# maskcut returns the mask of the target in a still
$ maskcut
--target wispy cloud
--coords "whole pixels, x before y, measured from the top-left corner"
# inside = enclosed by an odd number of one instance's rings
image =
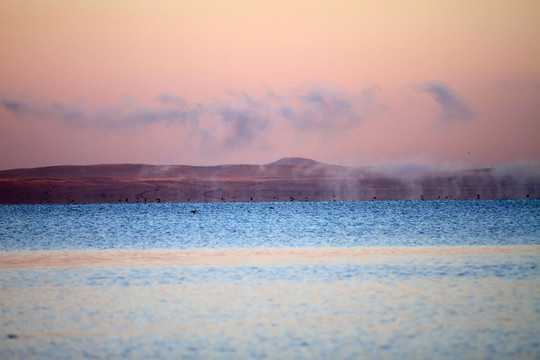
[[[211,104],[207,106],[208,113],[218,119],[217,126],[223,128],[224,132],[223,141],[224,146],[230,150],[244,147],[254,142],[259,135],[271,128],[271,124],[272,114],[270,106],[266,102],[252,98],[246,94],[239,92],[229,92],[229,98],[224,100],[216,100]]]
[[[352,99],[347,97],[342,94],[320,87],[313,87],[305,93],[295,94],[283,100],[284,104],[280,109],[281,114],[291,121],[294,126],[303,130],[326,130],[330,129],[345,130],[354,125],[362,121],[362,117],[360,116]]]
[[[125,129],[148,126],[155,124],[190,126],[190,131],[205,139],[205,143],[220,143],[224,149],[237,150],[250,145],[260,139],[277,125],[284,125],[295,131],[315,131],[338,132],[345,131],[358,124],[372,111],[376,96],[373,89],[366,89],[359,98],[354,99],[339,92],[320,86],[311,86],[293,91],[286,95],[279,95],[269,89],[263,96],[253,97],[241,92],[231,91],[222,99],[214,99],[207,103],[190,103],[183,97],[169,93],[159,94],[153,104],[143,104],[134,99],[126,98],[113,105],[101,105],[80,103],[64,104],[23,97],[0,94],[0,104],[9,112],[20,118],[37,119],[58,122],[76,127],[91,127],[99,129]]]
[[[126,98],[114,105],[75,103],[77,104],[64,104],[33,99],[25,97],[0,94],[0,103],[4,108],[18,117],[62,122],[68,125],[102,128],[121,128],[145,125],[161,122],[178,122],[183,123],[196,120],[198,116],[198,107],[186,104],[175,103],[175,107],[152,107],[143,105],[133,99]]]
[[[20,96],[11,96],[0,94],[0,102],[5,109],[14,114],[18,116],[25,117],[37,117],[42,116],[49,113],[55,107],[53,103],[50,104],[38,101],[28,98]]]
[[[476,115],[469,105],[466,100],[459,96],[447,86],[441,83],[427,82],[421,85],[419,89],[421,91],[430,94],[439,106],[441,111],[439,116],[440,124],[445,125],[449,125],[458,121],[467,121],[475,117]]]

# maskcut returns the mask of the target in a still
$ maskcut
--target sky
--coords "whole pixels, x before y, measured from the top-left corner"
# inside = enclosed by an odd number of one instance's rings
[[[314,0],[304,1],[201,0],[197,1],[167,0],[146,1],[134,0],[1,0],[0,5],[0,169],[72,164],[132,163],[209,165],[237,163],[265,164],[283,157],[305,157],[328,163],[359,166],[419,163],[452,168],[489,167],[514,163],[539,165],[540,159],[540,6],[539,0],[411,1]]]

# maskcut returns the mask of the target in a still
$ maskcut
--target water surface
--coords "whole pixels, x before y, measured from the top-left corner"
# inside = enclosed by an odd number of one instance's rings
[[[447,200],[441,201],[375,201],[319,202],[236,203],[109,204],[63,205],[18,205],[0,206],[0,250],[147,249],[240,248],[283,247],[350,247],[375,246],[501,245],[538,244],[540,237],[540,200]]]
[[[364,359],[379,358],[406,359],[460,358],[479,359],[528,359],[540,357],[540,220],[540,201],[408,201],[297,203],[157,204],[0,206],[0,359],[36,359],[109,358],[130,359],[169,358],[204,359]]]

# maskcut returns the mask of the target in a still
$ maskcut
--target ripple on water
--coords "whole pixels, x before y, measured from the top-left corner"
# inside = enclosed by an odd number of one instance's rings
[[[482,201],[456,200],[449,201],[280,202],[276,203],[187,203],[165,204],[99,204],[77,205],[16,205],[0,206],[0,250],[129,249],[259,248],[264,247],[323,247],[489,245],[540,244],[540,200],[490,200]]]

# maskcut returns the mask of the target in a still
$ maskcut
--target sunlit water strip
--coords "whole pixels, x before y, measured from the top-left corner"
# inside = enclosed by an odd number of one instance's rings
[[[540,246],[503,246],[461,247],[319,248],[265,249],[132,250],[0,252],[0,305],[1,311],[0,358],[42,359],[101,358],[145,359],[149,358],[224,359],[345,359],[378,358],[407,359],[458,358],[481,359],[539,358],[540,308]]]
[[[185,250],[135,250],[61,251],[36,251],[4,252],[0,253],[0,269],[19,268],[67,268],[90,267],[140,267],[163,266],[215,266],[236,265],[243,266],[266,265],[294,265],[324,263],[368,263],[394,261],[404,258],[415,257],[416,261],[421,261],[423,257],[433,257],[450,259],[454,256],[471,256],[525,254],[540,254],[540,245],[522,245],[520,246],[460,246],[416,247],[377,247],[355,248],[295,248],[241,249],[207,249]]]

